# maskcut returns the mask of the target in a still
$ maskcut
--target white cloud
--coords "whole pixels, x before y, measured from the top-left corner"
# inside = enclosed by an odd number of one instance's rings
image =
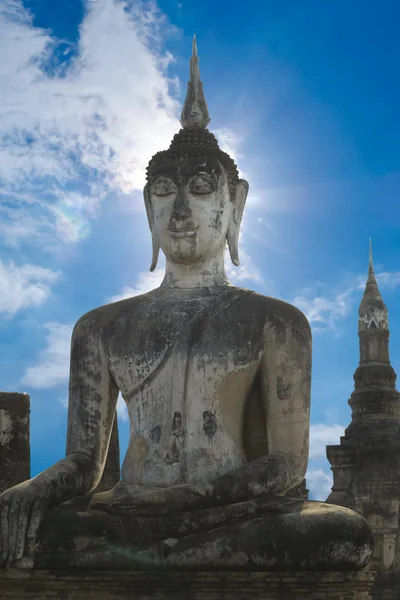
[[[227,153],[236,161],[239,155],[239,148],[241,140],[234,131],[228,128],[220,128],[213,131],[218,140],[219,145],[222,150]]]
[[[28,307],[42,304],[49,297],[51,290],[51,285],[58,279],[58,274],[48,269],[45,269],[38,266],[28,264],[21,266],[17,266],[12,263],[5,265],[0,260],[0,315],[7,316],[12,316],[18,311]]]
[[[319,423],[310,425],[310,444],[309,455],[310,461],[309,468],[306,475],[307,487],[310,491],[310,497],[317,500],[325,500],[330,493],[332,485],[332,472],[327,473],[319,465],[323,458],[326,465],[326,446],[340,444],[340,437],[344,435],[344,426],[337,424],[331,424]]]
[[[326,445],[335,445],[340,443],[340,437],[344,435],[344,426],[336,424],[331,425],[320,423],[318,424],[311,424],[310,429],[310,449],[309,453],[310,459],[325,457],[326,455]]]
[[[255,283],[262,283],[262,278],[259,270],[255,265],[249,254],[247,253],[246,249],[242,243],[239,244],[239,252],[240,264],[238,267],[232,264],[228,251],[226,252],[225,259],[226,272],[229,279],[234,283],[240,285],[245,281],[251,281]]]
[[[321,501],[325,501],[330,494],[332,485],[333,485],[332,474],[328,474],[322,469],[308,469],[306,476],[306,481],[307,487],[310,491],[310,498]]]
[[[0,7],[0,85],[2,92],[2,109],[0,113],[0,182],[5,200],[0,207],[0,228],[9,232],[5,240],[14,245],[38,229],[42,233],[55,232],[63,242],[73,243],[87,234],[89,220],[95,216],[100,198],[109,190],[126,193],[143,188],[146,163],[155,152],[168,146],[179,125],[176,118],[178,106],[170,87],[177,83],[168,79],[167,69],[172,57],[159,52],[161,15],[151,3],[98,0],[87,5],[88,9],[80,29],[79,45],[75,49],[75,56],[64,62],[57,62],[61,51],[60,41],[51,36],[50,32],[34,27],[30,16],[19,0],[3,0]]]
[[[383,289],[387,289],[392,290],[396,288],[400,285],[400,272],[381,272],[376,275],[379,287]]]
[[[242,142],[242,138],[238,136],[235,131],[227,127],[213,130],[213,132],[217,137],[220,148],[234,159],[235,163],[242,163],[245,158],[240,150],[240,146]],[[238,165],[239,176],[245,180],[247,176],[246,173],[240,169]]]
[[[328,329],[335,329],[339,321],[348,316],[356,302],[360,302],[366,282],[366,275],[351,276],[347,275],[342,284],[333,289],[329,290],[327,285],[319,283],[313,288],[307,288],[292,301],[294,305],[304,312],[313,328],[314,332],[318,332]],[[400,272],[381,272],[376,275],[379,287],[381,291],[385,289],[392,290],[400,285]]]
[[[69,373],[70,344],[72,331],[72,327],[55,322],[49,322],[44,325],[48,332],[46,339],[47,344],[40,354],[39,359],[35,365],[28,367],[21,380],[21,384],[29,386],[33,388],[44,389],[63,384],[68,381]]]
[[[239,257],[240,263],[238,267],[232,264],[228,248],[226,249],[225,256],[225,268],[228,279],[240,286],[245,281],[251,281],[254,283],[261,283],[263,280],[259,270],[254,263],[252,258],[247,251],[246,245],[244,242],[244,230],[243,225],[247,224],[242,222],[242,227],[239,236]]]
[[[144,294],[160,286],[163,280],[165,273],[164,269],[159,268],[152,272],[143,272],[139,273],[138,281],[135,287],[126,286],[117,294],[109,298],[106,302],[116,302],[131,297]]]
[[[314,329],[318,330],[330,327],[334,327],[337,321],[345,317],[349,314],[351,307],[351,295],[354,290],[350,289],[331,297],[317,296],[309,298],[303,295],[295,297],[293,301],[294,305],[304,312],[310,323],[314,325]]]

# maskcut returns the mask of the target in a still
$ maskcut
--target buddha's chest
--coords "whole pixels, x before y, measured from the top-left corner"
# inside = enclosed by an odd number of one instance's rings
[[[202,394],[206,397],[214,396],[222,381],[229,375],[253,371],[260,358],[264,346],[263,323],[246,313],[235,298],[231,301],[201,299],[177,303],[156,301],[144,306],[135,314],[122,315],[113,325],[113,330],[108,333],[108,353],[110,369],[119,388],[127,400],[139,394],[165,394],[174,396]]]
[[[117,384],[127,402],[131,426],[131,440],[124,466],[124,477],[140,483],[185,481],[193,477],[197,480],[216,467],[225,471],[240,465],[244,458],[242,443],[243,415],[246,401],[254,383],[263,349],[263,327],[239,307],[218,303],[192,303],[167,312],[149,310],[135,323],[124,322],[124,336],[119,335],[119,343],[108,347],[110,367]]]

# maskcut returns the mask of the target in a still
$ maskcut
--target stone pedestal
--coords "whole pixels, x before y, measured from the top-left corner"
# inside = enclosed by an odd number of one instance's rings
[[[88,571],[71,572],[55,571],[43,571],[1,570],[0,575],[0,600],[103,600],[276,600],[371,600],[370,592],[374,581],[374,574],[370,572],[284,572],[277,573],[259,572],[233,572],[229,571],[187,572],[165,571],[161,572],[107,571],[98,572]]]

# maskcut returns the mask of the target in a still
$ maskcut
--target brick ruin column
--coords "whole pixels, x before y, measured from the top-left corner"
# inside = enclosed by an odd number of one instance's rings
[[[286,494],[287,496],[297,498],[303,500],[308,500],[309,498],[309,491],[307,487],[306,479],[304,479],[301,484],[297,487],[291,490]]]
[[[367,569],[377,570],[381,576],[377,583],[386,591],[396,585],[393,576],[399,581],[398,591],[400,596],[399,510],[400,488],[400,395],[395,386],[397,376],[390,362],[389,347],[388,311],[379,291],[372,263],[372,252],[370,251],[369,271],[365,291],[360,305],[358,327],[360,350],[360,363],[354,374],[354,390],[349,400],[353,418],[338,446],[327,446],[327,456],[333,472],[333,488],[327,502],[349,507],[363,514],[370,524],[375,536],[375,552]],[[374,599],[392,597],[375,592]]]
[[[5,490],[25,480],[30,478],[30,400],[29,395],[21,393],[0,392],[0,493]]]

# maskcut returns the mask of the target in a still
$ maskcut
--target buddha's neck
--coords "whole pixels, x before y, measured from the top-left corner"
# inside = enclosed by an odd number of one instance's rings
[[[222,253],[210,259],[197,264],[181,264],[173,263],[167,259],[166,262],[166,273],[163,281],[160,287],[179,288],[183,289],[220,286],[229,286],[230,284],[225,273],[224,260],[224,254]]]

